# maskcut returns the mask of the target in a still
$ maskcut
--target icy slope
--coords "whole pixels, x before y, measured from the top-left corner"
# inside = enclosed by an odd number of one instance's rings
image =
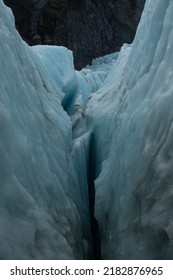
[[[76,75],[72,65],[72,60],[68,51],[63,48],[51,48],[52,59],[57,62],[56,66],[52,66],[52,60],[46,62],[41,59],[41,55],[50,59],[50,48],[46,47],[33,50],[21,40],[14,27],[14,20],[11,12],[0,0],[0,120],[0,189],[1,193],[0,204],[0,259],[26,259],[30,258],[37,259],[81,259],[91,257],[92,253],[90,222],[90,216],[88,204],[88,194],[85,178],[81,187],[82,191],[78,190],[78,181],[73,158],[75,151],[71,152],[73,147],[71,120],[64,111],[61,105],[62,96],[67,93],[76,86]],[[74,186],[68,176],[73,173]],[[81,160],[87,158],[85,154],[80,156]]]
[[[97,170],[96,174],[97,178],[95,182],[96,194],[95,214],[99,223],[102,249],[102,259],[173,259],[173,214],[172,210],[173,192],[173,175],[172,171],[173,163],[173,112],[172,108],[173,100],[173,25],[172,21],[173,7],[173,1],[167,0],[148,0],[134,42],[131,47],[125,46],[120,53],[114,68],[104,85],[90,100],[87,111],[88,121],[91,126],[95,139],[95,148]]]

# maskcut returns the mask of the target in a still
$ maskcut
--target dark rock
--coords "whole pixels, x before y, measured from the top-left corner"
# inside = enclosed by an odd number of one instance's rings
[[[16,21],[16,26],[19,32],[25,41],[31,45],[38,44],[45,44],[62,45],[67,47],[72,50],[74,54],[75,66],[79,69],[91,62],[93,58],[101,56],[119,50],[123,43],[131,43],[134,37],[136,30],[144,5],[145,0],[26,0],[4,0],[4,3],[12,8]]]

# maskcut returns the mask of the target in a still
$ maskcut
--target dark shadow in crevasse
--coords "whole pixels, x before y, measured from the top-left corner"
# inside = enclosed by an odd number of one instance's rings
[[[92,233],[93,259],[98,260],[102,259],[101,258],[101,246],[99,230],[99,226],[97,221],[94,215],[95,197],[95,187],[94,180],[96,179],[95,176],[95,158],[96,158],[94,154],[96,149],[95,148],[95,138],[93,134],[91,134],[90,142],[89,147],[89,161],[88,166],[88,187],[89,199],[90,213],[91,233]]]

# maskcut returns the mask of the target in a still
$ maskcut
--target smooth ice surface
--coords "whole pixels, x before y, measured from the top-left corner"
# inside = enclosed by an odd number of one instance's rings
[[[173,25],[172,20],[173,2],[169,0],[148,0],[134,41],[132,45],[125,44],[119,53],[96,59],[93,64],[80,71],[74,71],[72,52],[62,47],[39,46],[31,47],[24,43],[15,29],[12,13],[0,0],[0,156],[0,259],[86,259],[98,255],[96,243],[101,243],[102,259],[173,259],[173,219],[172,215],[173,181],[172,171],[173,161],[172,139],[173,135],[173,51]],[[93,231],[97,226],[94,222],[94,213],[99,225],[99,235]]]

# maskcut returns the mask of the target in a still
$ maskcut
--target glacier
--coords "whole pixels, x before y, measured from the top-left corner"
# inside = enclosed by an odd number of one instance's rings
[[[0,206],[0,259],[156,259],[173,259],[173,217],[172,213],[173,181],[172,173],[173,159],[172,135],[173,131],[173,113],[172,109],[173,95],[173,66],[172,62],[173,34],[173,25],[172,21],[173,5],[172,0],[147,0],[145,7],[134,41],[131,45],[124,44],[120,52],[94,60],[92,65],[78,71],[74,69],[72,52],[63,47],[51,46],[41,46],[29,47],[21,38],[15,29],[14,18],[10,9],[0,0],[0,136],[0,187],[1,191]]]
[[[52,55],[56,57],[64,55],[63,63],[69,67],[61,67],[62,74],[57,75],[68,76],[56,87],[59,80],[53,82],[53,77],[51,77],[52,65],[50,60],[49,67],[50,75],[47,74],[47,69],[42,66],[45,62],[41,61],[42,49],[39,54],[22,41],[14,26],[14,20],[11,10],[7,9],[1,0],[0,5],[0,21],[1,27],[0,42],[1,48],[0,63],[1,67],[0,74],[1,83],[0,90],[0,118],[1,122],[0,127],[1,134],[0,141],[1,156],[0,171],[1,196],[0,219],[0,259],[79,259],[88,258],[91,253],[90,227],[85,228],[89,218],[88,206],[85,195],[85,189],[79,193],[76,185],[76,189],[72,190],[69,181],[67,170],[71,168],[72,173],[73,164],[69,167],[71,159],[72,141],[72,127],[71,120],[63,109],[61,103],[64,88],[71,89],[71,80],[75,74],[71,68],[69,51],[62,49],[52,50]],[[50,52],[48,46],[45,50],[45,58]],[[74,202],[73,195],[78,199],[78,205]],[[80,211],[76,208],[82,205]],[[78,180],[74,177],[75,184]],[[85,183],[81,188],[85,188]]]

